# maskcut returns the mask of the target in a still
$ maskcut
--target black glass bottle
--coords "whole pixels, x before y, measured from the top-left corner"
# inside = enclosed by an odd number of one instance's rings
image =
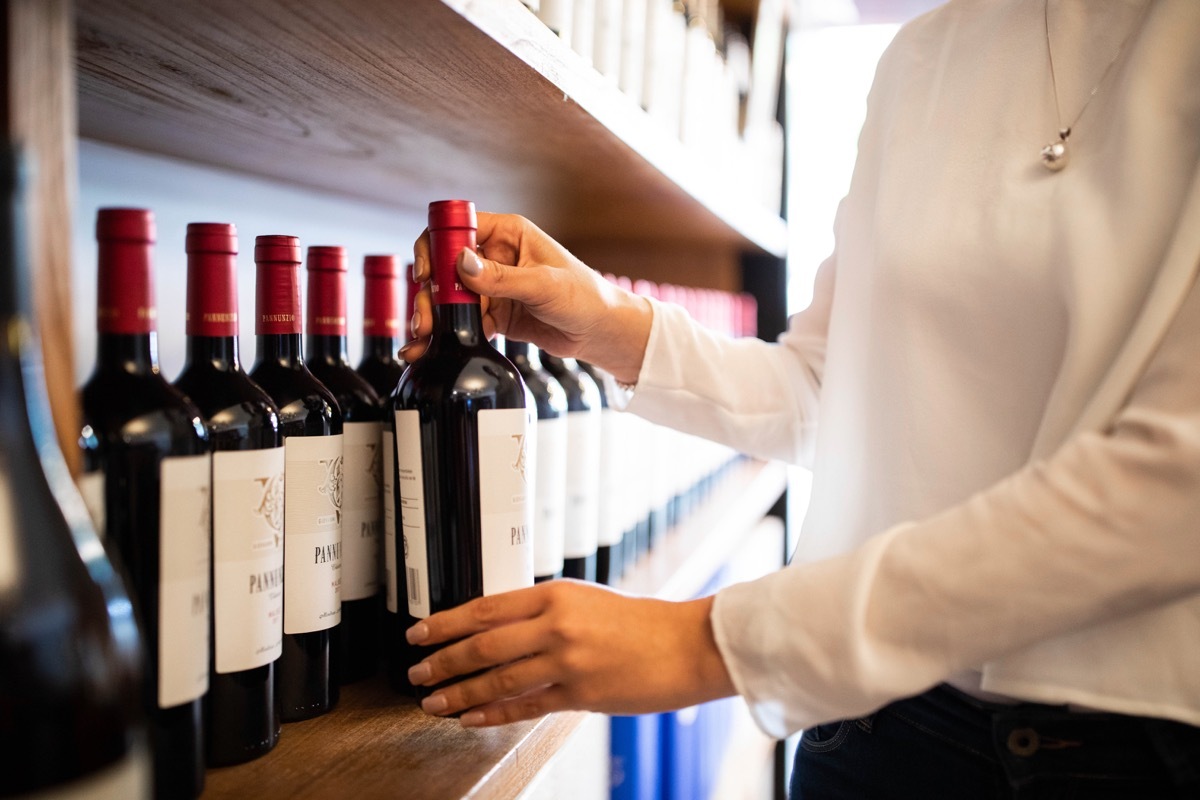
[[[421,618],[483,595],[533,585],[530,488],[527,484],[528,441],[534,410],[526,407],[527,391],[516,368],[490,345],[484,335],[479,297],[465,289],[458,280],[455,263],[461,249],[475,247],[475,216],[473,204],[465,201],[443,201],[430,204],[433,329],[427,352],[404,372],[395,403],[398,497],[410,615]]]
[[[344,247],[314,246],[308,248],[307,263],[306,365],[317,379],[334,395],[343,417],[341,596],[341,620],[335,635],[339,656],[339,678],[343,685],[369,676],[376,671],[380,652],[382,531],[383,521],[381,427],[384,413],[378,393],[350,366],[347,349],[346,290],[347,259]]]
[[[610,408],[603,378],[594,366],[582,361],[576,361],[578,367],[593,379],[598,389],[601,408],[600,482],[598,512],[597,582],[609,585],[617,584],[623,574],[625,562],[624,546],[629,526],[623,516],[625,499],[618,490],[620,474],[625,467],[623,423],[627,420],[620,418],[618,412]]]
[[[567,432],[568,450],[567,473],[567,502],[564,571],[564,577],[595,581],[596,577],[599,519],[601,413],[599,389],[591,376],[581,370],[573,359],[564,359],[543,353],[541,360],[544,367],[562,385],[567,397]]]
[[[104,796],[146,798],[151,788],[151,771],[141,699],[142,651],[132,603],[122,581],[96,535],[62,457],[50,416],[29,286],[32,273],[25,245],[25,220],[22,166],[12,147],[0,151],[0,335],[0,674],[0,796],[56,796],[65,786],[84,787]]]
[[[363,355],[357,369],[360,375],[370,383],[380,397],[383,416],[381,428],[383,519],[383,564],[384,604],[380,633],[386,673],[393,689],[409,695],[413,689],[406,676],[407,668],[415,661],[403,632],[416,621],[407,612],[407,588],[402,551],[397,558],[397,510],[395,506],[395,449],[393,407],[399,382],[408,364],[398,355],[404,332],[409,330],[412,309],[418,287],[411,283],[411,269],[403,270],[399,257],[386,255],[365,255],[363,267],[364,281]],[[408,298],[404,297],[404,284],[408,284]]]
[[[534,575],[537,582],[563,577],[567,495],[567,461],[569,452],[567,434],[567,398],[562,386],[541,364],[540,352],[536,346],[507,339],[505,343],[505,353],[521,375],[533,398],[537,409],[537,433],[535,505],[533,534],[534,542]]]
[[[278,409],[285,454],[283,526],[284,530],[284,599],[282,653],[276,667],[276,692],[283,722],[299,721],[324,714],[336,705],[339,693],[333,631],[340,621],[341,605],[339,584],[341,536],[340,518],[342,445],[342,414],[333,395],[312,374],[303,362],[299,269],[300,249],[297,237],[270,235],[256,238],[256,360],[249,376],[265,390]]]
[[[207,435],[199,410],[159,373],[151,249],[154,239],[153,215],[144,209],[107,208],[97,214],[98,267],[97,356],[94,370],[81,392],[84,470],[104,474],[105,535],[126,569],[146,640],[146,677],[142,696],[151,725],[155,794],[161,797],[196,797],[203,790],[205,769],[202,700],[208,688],[210,575],[209,483],[210,475]]]
[[[224,223],[191,223],[186,234],[187,269],[186,364],[175,385],[196,404],[204,418],[213,455],[212,530],[213,605],[211,639],[210,687],[205,703],[206,749],[209,766],[224,766],[248,761],[269,752],[278,741],[280,722],[274,687],[275,664],[281,653],[283,598],[282,490],[284,461],[277,408],[265,392],[246,375],[240,363],[236,257],[238,246],[235,226]]]

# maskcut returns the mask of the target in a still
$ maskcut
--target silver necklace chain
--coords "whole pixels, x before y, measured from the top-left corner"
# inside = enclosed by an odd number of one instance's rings
[[[1127,44],[1133,39],[1136,32],[1141,29],[1153,0],[1147,3],[1138,21],[1122,41],[1097,82],[1091,89],[1079,111],[1069,125],[1062,127],[1062,117],[1055,73],[1049,28],[1049,0],[1044,1],[1044,19],[1046,46],[1057,120],[1059,125],[1058,140],[1043,147],[1040,153],[1041,163],[1048,169],[1056,172],[1062,170],[1069,161],[1068,140],[1074,127],[1078,123],[1082,116],[1118,61]]]

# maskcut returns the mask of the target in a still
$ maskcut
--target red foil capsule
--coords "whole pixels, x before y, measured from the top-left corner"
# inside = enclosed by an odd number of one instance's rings
[[[473,202],[464,200],[447,200],[430,202],[428,214],[428,226],[430,235],[431,295],[433,304],[480,303],[479,296],[464,287],[459,279],[456,264],[459,253],[465,248],[476,250],[477,219]]]
[[[156,317],[151,252],[156,237],[153,212],[145,209],[121,208],[103,208],[98,211],[95,230],[98,247],[97,306],[97,332],[114,334],[143,334],[156,331]]]
[[[229,223],[190,223],[187,227],[185,246],[187,257],[187,295],[186,334],[192,336],[228,337],[237,336],[239,331],[236,259],[238,248],[236,227]]]
[[[300,245],[297,237],[282,235],[265,235],[256,237],[255,253],[256,269],[256,315],[255,334],[265,335],[302,333],[299,274],[300,258]]]
[[[365,336],[392,338],[402,336],[403,310],[401,295],[401,260],[394,255],[367,255],[364,259],[364,309],[363,332]]]
[[[313,335],[347,336],[346,312],[347,305],[346,290],[347,257],[345,248],[338,246],[309,246],[307,256],[307,318],[306,333]]]

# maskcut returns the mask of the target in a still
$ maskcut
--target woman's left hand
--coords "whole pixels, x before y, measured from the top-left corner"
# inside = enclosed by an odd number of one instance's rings
[[[521,590],[480,598],[430,617],[408,629],[408,641],[427,647],[453,641],[408,671],[413,685],[430,686],[465,675],[473,676],[440,689],[421,702],[425,711],[442,716],[462,712],[461,723],[469,727],[495,725],[533,718],[564,709],[582,709],[615,714],[641,714],[679,708],[733,694],[735,690],[715,642],[709,618],[713,597],[680,603],[631,597],[597,585],[559,579]]]

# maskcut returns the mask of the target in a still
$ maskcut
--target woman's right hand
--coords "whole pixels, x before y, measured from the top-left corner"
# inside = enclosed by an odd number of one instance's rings
[[[553,355],[578,358],[606,370],[622,383],[636,383],[652,323],[652,311],[647,300],[610,284],[524,217],[478,212],[477,254],[465,249],[458,256],[458,272],[463,285],[481,296],[485,331],[489,337],[496,333],[534,344]],[[432,330],[432,305],[427,285],[417,298],[412,327],[413,339],[401,353],[409,361],[421,356]],[[425,230],[414,246],[414,280],[423,284],[430,278],[429,235]]]

